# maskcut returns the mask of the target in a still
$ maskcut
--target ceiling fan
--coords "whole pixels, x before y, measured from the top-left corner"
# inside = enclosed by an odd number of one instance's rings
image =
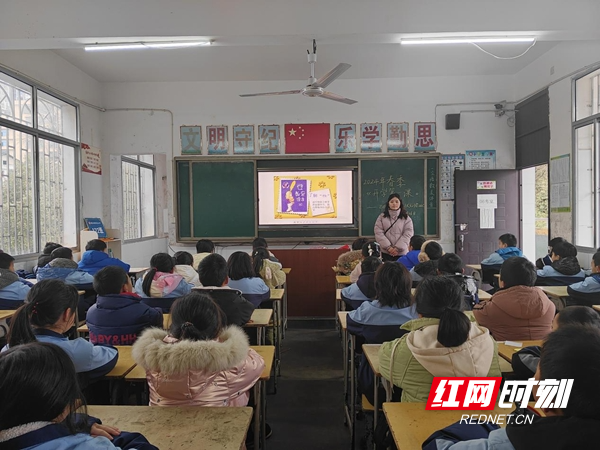
[[[297,90],[249,94],[240,94],[240,97],[250,97],[276,95],[301,94],[310,97],[319,97],[344,103],[350,105],[358,102],[357,101],[337,95],[324,89],[347,70],[352,66],[350,64],[342,63],[338,64],[335,68],[317,80],[315,77],[315,72],[314,68],[317,58],[316,49],[317,51],[316,40],[313,39],[313,53],[307,50],[308,56],[308,61],[311,67],[311,75],[305,88]]]

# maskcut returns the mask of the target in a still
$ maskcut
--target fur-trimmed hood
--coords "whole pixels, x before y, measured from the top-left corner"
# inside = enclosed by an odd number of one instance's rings
[[[179,374],[190,371],[220,372],[239,365],[247,358],[249,348],[248,337],[241,328],[235,326],[231,326],[224,329],[217,340],[198,341],[184,340],[166,342],[167,332],[157,328],[151,328],[144,331],[133,346],[132,353],[134,360],[146,370],[159,372],[164,375]]]

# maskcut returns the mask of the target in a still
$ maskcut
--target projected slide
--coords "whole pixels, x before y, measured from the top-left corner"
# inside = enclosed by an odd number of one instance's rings
[[[303,225],[326,224],[353,224],[352,193],[352,171],[287,171],[285,172],[258,172],[259,209],[259,225]]]

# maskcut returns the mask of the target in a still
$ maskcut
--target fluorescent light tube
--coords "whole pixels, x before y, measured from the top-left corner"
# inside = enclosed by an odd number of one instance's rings
[[[527,43],[531,44],[535,41],[535,37],[471,37],[473,38],[465,37],[459,38],[434,38],[412,39],[401,39],[400,44],[403,45],[424,45],[447,44],[468,44],[475,43],[479,44],[492,43]]]
[[[154,48],[163,49],[185,48],[190,47],[211,45],[211,41],[173,41],[169,42],[142,42],[120,43],[102,44],[88,45],[84,47],[86,51],[101,51],[124,50],[130,50]]]

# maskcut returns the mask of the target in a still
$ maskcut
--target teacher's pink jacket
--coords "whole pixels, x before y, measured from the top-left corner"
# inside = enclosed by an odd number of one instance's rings
[[[390,217],[384,217],[383,213],[379,215],[374,226],[374,232],[377,242],[380,244],[382,252],[387,253],[387,249],[391,246],[395,247],[400,251],[400,255],[407,254],[410,240],[414,233],[412,220],[409,215],[405,220],[401,218],[396,221],[399,211],[390,211]],[[384,233],[387,229],[388,231]]]

